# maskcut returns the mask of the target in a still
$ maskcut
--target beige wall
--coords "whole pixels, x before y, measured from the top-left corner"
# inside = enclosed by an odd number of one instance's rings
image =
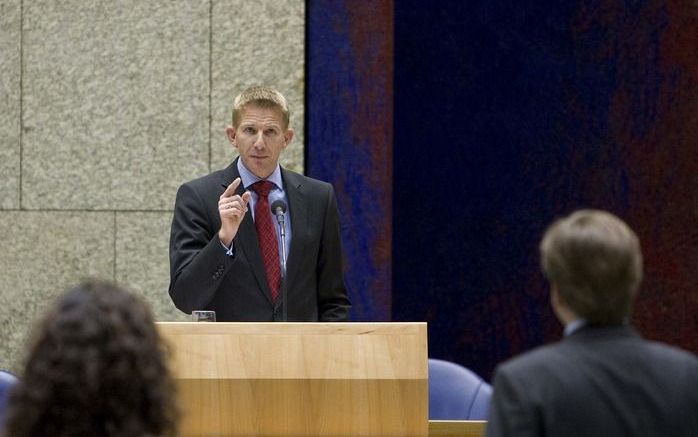
[[[173,202],[178,184],[227,165],[235,155],[224,135],[233,96],[247,85],[262,83],[277,87],[289,98],[296,138],[282,159],[284,166],[303,171],[304,0],[209,0],[105,1],[0,0],[0,284],[0,366],[17,370],[29,327],[56,295],[85,276],[115,280],[147,298],[159,320],[181,320],[185,317],[172,306],[167,293],[169,270],[167,250]]]

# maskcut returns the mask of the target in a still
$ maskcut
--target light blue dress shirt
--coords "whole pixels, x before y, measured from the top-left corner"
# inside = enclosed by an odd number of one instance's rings
[[[286,262],[290,251],[292,237],[290,208],[287,196],[283,186],[283,181],[281,175],[280,167],[278,164],[273,172],[266,180],[275,184],[269,194],[269,202],[270,206],[275,200],[281,200],[288,206],[284,214],[286,241]],[[255,205],[259,196],[250,188],[254,183],[263,180],[255,175],[244,166],[240,158],[237,162],[237,167],[243,187],[251,193],[251,199],[248,205],[248,213],[252,215],[253,221],[255,218]],[[269,209],[268,213],[272,216],[272,221],[275,225],[277,240],[279,251],[279,260],[282,256],[281,243],[281,231],[276,218]],[[230,248],[226,248],[226,253],[230,256],[234,256],[234,248],[232,242]]]

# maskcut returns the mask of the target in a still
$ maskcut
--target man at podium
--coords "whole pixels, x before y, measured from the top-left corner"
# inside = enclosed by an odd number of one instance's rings
[[[282,168],[278,159],[294,136],[289,124],[289,109],[285,97],[273,88],[257,86],[245,90],[234,99],[231,124],[226,130],[227,136],[240,155],[228,167],[181,185],[177,193],[170,240],[170,295],[176,307],[187,313],[197,310],[214,310],[219,321],[345,321],[351,306],[344,281],[339,219],[335,195],[331,185]]]

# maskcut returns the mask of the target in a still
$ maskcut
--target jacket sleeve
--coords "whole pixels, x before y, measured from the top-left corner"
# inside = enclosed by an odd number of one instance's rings
[[[222,283],[222,278],[235,262],[235,258],[227,255],[217,236],[217,221],[209,217],[205,203],[195,188],[188,184],[184,184],[178,189],[171,229],[169,253],[170,257],[170,278],[169,293],[176,307],[186,313],[207,308]]]
[[[503,437],[507,436],[528,437],[543,436],[542,424],[537,414],[536,408],[527,396],[523,386],[517,383],[516,378],[507,371],[506,367],[499,367],[495,373],[493,384],[494,388],[489,414],[486,437]]]
[[[341,241],[339,215],[334,191],[330,185],[327,192],[325,216],[317,268],[318,282],[318,304],[320,321],[348,321],[351,305],[344,279],[344,267]]]

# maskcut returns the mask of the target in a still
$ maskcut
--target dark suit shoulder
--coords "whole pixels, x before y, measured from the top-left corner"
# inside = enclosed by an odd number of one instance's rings
[[[651,373],[651,369],[668,368],[684,369],[691,372],[698,372],[698,358],[690,352],[659,342],[645,340],[633,331],[620,332],[616,335],[598,336],[587,330],[554,343],[538,347],[501,364],[497,370],[516,375],[528,375],[540,373],[559,374],[566,374],[570,366],[574,368],[592,367],[615,363],[621,366],[627,364],[640,371],[647,371]]]
[[[663,343],[655,341],[649,341],[645,340],[644,343],[649,355],[658,360],[664,360],[692,367],[696,371],[698,371],[698,357],[694,354],[688,351]]]
[[[540,346],[522,354],[509,359],[499,365],[497,371],[518,374],[527,374],[530,372],[539,372],[547,368],[551,369],[555,369],[562,365],[569,359],[564,350],[563,342],[556,342],[546,345]]]
[[[293,171],[283,168],[282,169],[282,176],[285,182],[296,187],[302,187],[312,191],[322,191],[333,190],[332,186],[330,183],[309,177]]]

